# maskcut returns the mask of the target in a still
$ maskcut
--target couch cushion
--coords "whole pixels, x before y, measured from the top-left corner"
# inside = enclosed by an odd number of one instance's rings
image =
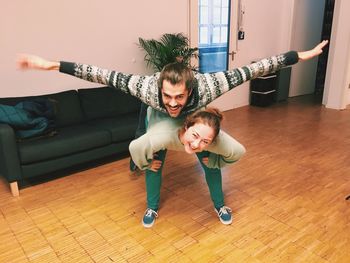
[[[101,87],[99,88],[83,89],[79,89],[78,92],[82,107],[86,120],[91,120],[99,118],[107,117],[111,117],[133,112],[138,112],[140,107],[140,101],[134,97],[128,94],[122,92],[114,88],[106,87]]]
[[[62,127],[74,124],[82,123],[83,119],[83,113],[81,109],[80,102],[77,91],[73,90],[68,91],[52,94],[46,95],[44,96],[55,100],[58,104],[57,103],[56,126],[58,127]]]
[[[111,143],[111,136],[109,132],[92,126],[82,124],[73,126],[60,128],[56,136],[39,139],[35,140],[19,142],[19,149],[20,159],[22,164],[28,164],[70,155],[76,153],[104,146]]]
[[[138,123],[138,114],[134,113],[128,113],[130,114],[125,114],[117,117],[111,118],[99,119],[92,121],[86,123],[86,124],[103,129],[109,131],[112,137],[112,142],[120,142],[134,139],[136,130]]]

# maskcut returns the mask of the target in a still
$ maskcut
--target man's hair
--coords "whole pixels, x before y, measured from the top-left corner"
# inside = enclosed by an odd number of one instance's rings
[[[163,83],[164,80],[168,81],[172,84],[174,85],[182,83],[184,83],[187,90],[190,91],[192,90],[194,82],[194,76],[192,70],[188,67],[182,63],[176,62],[172,62],[174,63],[167,64],[163,69],[160,74],[160,77],[158,81],[158,85],[159,89],[162,89]]]

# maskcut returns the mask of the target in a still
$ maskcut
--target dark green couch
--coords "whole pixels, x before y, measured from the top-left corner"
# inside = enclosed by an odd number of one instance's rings
[[[16,140],[14,130],[7,124],[0,124],[0,173],[9,183],[13,195],[19,195],[17,182],[29,178],[49,173],[104,157],[119,153],[128,152],[128,146],[134,136],[138,121],[140,102],[132,96],[123,93],[112,88],[104,87],[88,89],[73,90],[52,94],[32,97],[0,98],[0,104],[14,105],[21,101],[37,98],[50,98],[57,101],[57,112],[55,120],[57,135],[50,137],[43,137],[20,141]]]

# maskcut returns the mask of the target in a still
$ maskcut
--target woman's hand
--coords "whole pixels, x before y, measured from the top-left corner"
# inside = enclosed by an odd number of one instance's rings
[[[45,59],[38,56],[27,54],[19,54],[17,58],[17,66],[19,69],[26,70],[30,69],[47,70],[58,70],[60,65],[60,63],[59,62],[51,61]]]
[[[162,161],[157,159],[155,159],[159,156],[155,154],[154,154],[152,162],[150,164],[148,169],[154,172],[157,172],[160,168],[162,165]]]
[[[298,56],[300,61],[305,61],[310,59],[321,54],[323,51],[322,49],[328,44],[328,40],[324,40],[312,49],[307,51],[299,52],[298,51]]]

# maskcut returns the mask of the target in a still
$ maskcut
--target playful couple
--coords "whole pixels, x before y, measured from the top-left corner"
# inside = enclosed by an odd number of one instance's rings
[[[165,66],[162,72],[147,76],[132,75],[109,70],[90,65],[77,63],[49,61],[37,56],[29,55],[23,55],[18,58],[18,68],[25,69],[56,70],[89,81],[108,85],[136,97],[149,106],[147,110],[146,124],[147,130],[145,134],[131,142],[129,148],[132,159],[139,168],[146,171],[147,208],[142,219],[143,227],[152,227],[158,214],[162,176],[162,170],[167,150],[185,151],[189,154],[196,154],[204,170],[206,180],[216,213],[223,224],[231,224],[232,220],[231,209],[224,204],[224,198],[222,187],[221,167],[236,161],[245,153],[245,148],[233,138],[220,129],[222,114],[216,108],[205,108],[205,106],[221,95],[244,82],[276,71],[287,66],[310,59],[322,53],[322,49],[329,41],[323,41],[311,50],[302,52],[291,51],[280,55],[267,58],[246,66],[223,72],[201,74],[192,70],[180,63],[172,63]]]

